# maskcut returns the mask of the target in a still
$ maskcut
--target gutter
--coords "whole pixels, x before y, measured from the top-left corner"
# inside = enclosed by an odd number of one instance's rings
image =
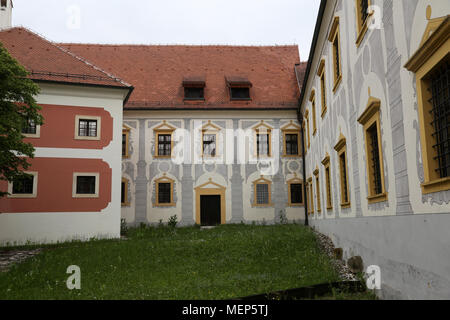
[[[300,110],[299,110],[301,113],[301,104],[303,101],[305,94],[305,90],[302,89],[306,87],[311,70],[312,63],[314,55],[317,45],[320,29],[322,23],[323,17],[324,12],[327,4],[327,0],[321,0],[321,3],[319,9],[318,16],[316,24],[313,38],[312,42],[309,56],[306,70],[302,86],[300,100]]]

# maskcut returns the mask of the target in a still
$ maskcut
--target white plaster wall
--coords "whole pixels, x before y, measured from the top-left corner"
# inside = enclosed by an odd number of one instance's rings
[[[126,94],[125,90],[81,87],[74,86],[41,84],[41,92],[37,97],[38,104],[47,104],[88,107],[103,108],[110,113],[113,120],[113,141],[103,150],[65,149],[47,148],[36,148],[35,157],[81,158],[88,159],[100,159],[109,164],[112,171],[112,180],[111,201],[107,207],[100,212],[84,213],[73,212],[53,213],[24,213],[0,214],[0,245],[13,244],[22,244],[27,242],[38,243],[48,243],[68,241],[76,239],[85,240],[92,238],[120,238],[120,208],[121,160],[117,155],[121,155],[122,113],[123,98]]]

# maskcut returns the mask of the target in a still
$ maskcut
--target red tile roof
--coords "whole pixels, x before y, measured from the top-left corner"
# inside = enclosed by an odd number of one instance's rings
[[[110,45],[88,44],[58,44],[62,47],[82,57],[109,72],[119,76],[136,88],[126,105],[127,109],[250,109],[258,108],[269,109],[293,109],[298,107],[299,89],[294,69],[296,64],[300,63],[298,47],[294,45],[290,46],[211,46],[157,45]],[[235,77],[247,79],[252,83],[251,94],[252,100],[247,102],[231,102],[229,95],[226,79]],[[205,79],[205,102],[184,102],[183,80],[193,77],[200,77]]]
[[[95,85],[130,88],[130,85],[98,68],[72,53],[58,46],[25,28],[21,27],[17,27],[0,31],[0,41],[12,56],[31,73],[29,77],[34,80],[62,82],[67,83]]]

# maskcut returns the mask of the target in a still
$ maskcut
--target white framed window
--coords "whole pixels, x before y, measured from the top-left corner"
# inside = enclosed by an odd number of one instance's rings
[[[93,116],[89,116],[77,115],[75,118],[75,140],[101,140],[101,117]]]
[[[99,173],[73,173],[73,185],[72,198],[99,198],[99,183],[100,185]]]
[[[27,125],[28,126],[23,127],[22,130],[22,134],[27,138],[40,138],[40,127],[42,126],[36,124],[33,120],[28,120]]]
[[[9,183],[8,184],[8,188],[9,198],[37,198],[38,172],[24,172],[30,176],[21,178]]]

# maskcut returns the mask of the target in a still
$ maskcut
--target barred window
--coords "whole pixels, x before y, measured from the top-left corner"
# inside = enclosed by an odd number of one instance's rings
[[[327,203],[327,208],[331,208],[332,207],[331,192],[331,187],[330,174],[330,170],[328,166],[327,166],[325,170],[326,187]]]
[[[167,204],[171,203],[171,183],[158,183],[158,203],[161,204]]]
[[[34,176],[27,176],[25,177],[18,178],[13,181],[12,195],[13,194],[33,194]]]
[[[369,5],[369,1],[367,0],[359,0],[360,2],[360,7],[361,13],[360,11],[361,17],[361,24],[363,24],[367,19],[369,14],[368,13]]]
[[[260,156],[268,156],[270,155],[269,150],[270,150],[269,139],[270,135],[268,134],[257,134],[256,139],[257,137],[257,155]]]
[[[215,157],[216,155],[216,135],[214,134],[203,134],[203,154],[204,156],[208,156]]]
[[[91,120],[81,119],[79,120],[79,124],[78,131],[79,129],[78,135],[81,137],[97,137],[97,120]]]
[[[297,155],[299,154],[298,149],[298,134],[287,134],[285,135],[286,151],[286,155]]]
[[[127,135],[128,134],[124,133],[122,135],[122,156],[126,156],[127,154]]]
[[[341,75],[340,64],[340,60],[339,45],[338,40],[339,42],[339,38],[336,35],[334,42],[333,41],[333,46],[335,62],[335,72],[336,78],[340,76]]]
[[[432,135],[433,139],[434,159],[437,163],[437,167],[435,169],[440,178],[445,178],[450,176],[450,70],[448,59],[434,69],[429,76],[430,87],[428,89],[431,93],[431,98],[429,102],[431,106],[432,124],[433,130]]]
[[[340,161],[341,181],[341,185],[342,191],[341,189],[342,195],[342,203],[347,203],[349,202],[347,181],[348,181],[347,177],[346,158],[346,154],[345,152],[340,155]],[[329,178],[329,173],[328,175],[328,180]]]
[[[256,187],[256,204],[259,205],[269,204],[269,185],[267,184],[257,184]]]
[[[121,203],[122,205],[126,203],[127,199],[126,198],[126,192],[127,194],[126,190],[127,184],[125,181],[122,181],[121,186]]]
[[[383,191],[382,187],[381,174],[380,160],[379,149],[378,134],[377,125],[375,122],[367,131],[369,147],[370,166],[372,167],[373,180],[372,181],[373,194],[376,195],[381,194]]]
[[[302,184],[292,184],[290,185],[291,199],[291,203],[294,204],[301,204],[303,203]]]
[[[95,194],[96,192],[96,177],[94,176],[77,176],[76,185],[76,193],[79,194]]]
[[[36,124],[33,120],[29,119],[26,121],[26,125],[22,128],[22,133],[25,134],[34,134],[34,136],[37,132],[37,128]]]
[[[158,156],[169,156],[171,155],[172,139],[172,135],[170,134],[158,134]]]

